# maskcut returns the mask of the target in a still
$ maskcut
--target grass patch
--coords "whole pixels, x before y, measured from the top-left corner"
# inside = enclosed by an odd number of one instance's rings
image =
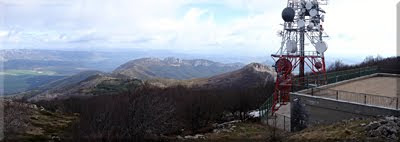
[[[365,140],[366,136],[365,131],[361,124],[367,124],[372,120],[368,119],[363,119],[365,120],[355,120],[340,122],[334,124],[328,125],[320,125],[315,127],[311,127],[299,132],[295,133],[291,136],[289,137],[289,141],[301,141],[320,140],[327,141],[335,140],[333,141],[340,140]]]
[[[266,141],[270,141],[273,136],[272,137],[273,132],[272,128],[259,122],[241,122],[243,123],[239,123],[235,124],[236,127],[230,132],[213,133],[205,134],[206,138],[205,140],[197,140],[200,141],[220,141],[224,142],[235,141],[252,141],[250,142],[257,141],[263,142]],[[287,134],[286,132],[276,129],[275,133],[276,135],[275,136],[279,139],[283,138],[283,136]]]

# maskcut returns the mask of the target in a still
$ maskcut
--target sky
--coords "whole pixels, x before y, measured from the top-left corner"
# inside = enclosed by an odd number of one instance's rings
[[[138,48],[147,49],[163,49],[188,53],[254,56],[267,56],[277,51],[281,43],[281,38],[277,36],[278,31],[282,29],[282,22],[281,13],[288,0],[0,0],[0,48],[34,48],[57,49],[71,48],[88,49]],[[329,47],[325,55],[337,58],[363,58],[368,55],[395,56],[396,48],[396,3],[400,0],[330,0],[329,5],[322,7],[327,12],[324,24],[325,31],[330,36],[326,41]]]

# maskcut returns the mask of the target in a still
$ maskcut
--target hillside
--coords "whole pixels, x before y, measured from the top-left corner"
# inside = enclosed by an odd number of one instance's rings
[[[127,88],[136,86],[142,84],[141,80],[130,79],[126,79],[116,78],[104,73],[97,71],[87,71],[68,77],[52,82],[30,91],[19,93],[11,98],[17,99],[21,99],[29,101],[50,100],[57,98],[59,99],[61,98],[65,99],[74,96],[91,96],[99,94],[118,93],[121,91],[126,91]]]
[[[202,59],[188,60],[170,57],[164,59],[154,58],[143,58],[130,61],[120,66],[112,72],[116,76],[121,76],[131,78],[135,78],[145,80],[158,78],[177,79],[181,80],[188,79],[206,77],[223,73],[235,70],[240,68],[243,64],[225,64],[211,61]]]
[[[153,79],[148,81],[149,83],[163,87],[170,86],[182,85],[191,87],[208,88],[218,89],[229,88],[250,88],[264,85],[269,82],[273,81],[276,74],[272,67],[267,66],[259,63],[251,63],[237,70],[205,78],[201,78],[185,80],[161,79]]]
[[[55,81],[49,83],[32,90],[15,95],[13,98],[31,101],[50,100],[57,98],[68,98],[72,96],[88,96],[110,94],[117,94],[124,91],[127,91],[143,84],[142,80],[131,78],[118,74],[108,74],[97,71],[87,71]],[[240,69],[206,78],[203,78],[184,80],[167,79],[157,78],[146,81],[154,86],[164,87],[180,85],[203,88],[217,89],[230,88],[250,88],[264,85],[269,82],[273,81],[275,74],[272,68],[258,63],[252,63]],[[192,61],[192,62],[202,66],[206,66],[209,61],[203,62],[198,62]],[[151,59],[141,59],[142,62]],[[183,64],[188,64],[188,62],[180,62]],[[151,60],[162,61],[156,59]],[[167,60],[170,64],[172,62]]]
[[[205,79],[200,79],[200,85],[207,87],[221,88],[236,87],[244,88],[248,88],[261,85],[265,85],[268,81],[273,81],[273,80],[276,75],[276,74],[273,68],[262,64],[256,63],[252,63],[238,70],[226,73],[219,75],[213,76],[209,78]]]
[[[42,107],[32,104],[27,103],[15,102],[8,100],[3,100],[4,108],[4,128],[4,140],[7,141],[65,141],[65,138],[70,138],[72,134],[68,130],[75,121],[79,119],[79,116],[70,114],[65,114],[52,112],[47,110]]]

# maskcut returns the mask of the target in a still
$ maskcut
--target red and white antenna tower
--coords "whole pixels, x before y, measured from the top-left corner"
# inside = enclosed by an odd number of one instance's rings
[[[327,49],[327,45],[323,39],[328,37],[323,28],[324,17],[326,12],[322,8],[322,6],[327,5],[327,0],[288,0],[287,6],[282,13],[282,17],[284,21],[283,30],[279,33],[282,38],[281,47],[276,53],[271,55],[275,62],[275,67],[277,75],[273,97],[272,113],[279,109],[280,106],[285,105],[290,101],[290,93],[294,88],[301,89],[308,87],[309,83],[316,86],[326,84],[326,73],[324,53]],[[294,77],[295,68],[299,70],[298,77]],[[310,73],[305,78],[305,71],[309,71]]]

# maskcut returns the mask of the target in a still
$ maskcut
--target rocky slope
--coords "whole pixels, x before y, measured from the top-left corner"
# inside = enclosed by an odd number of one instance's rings
[[[68,115],[59,113],[51,112],[46,110],[42,107],[32,104],[27,103],[15,102],[8,100],[1,100],[4,108],[4,128],[4,141],[65,141],[65,138],[69,138],[71,136],[65,132],[71,124],[79,118],[75,115]]]

